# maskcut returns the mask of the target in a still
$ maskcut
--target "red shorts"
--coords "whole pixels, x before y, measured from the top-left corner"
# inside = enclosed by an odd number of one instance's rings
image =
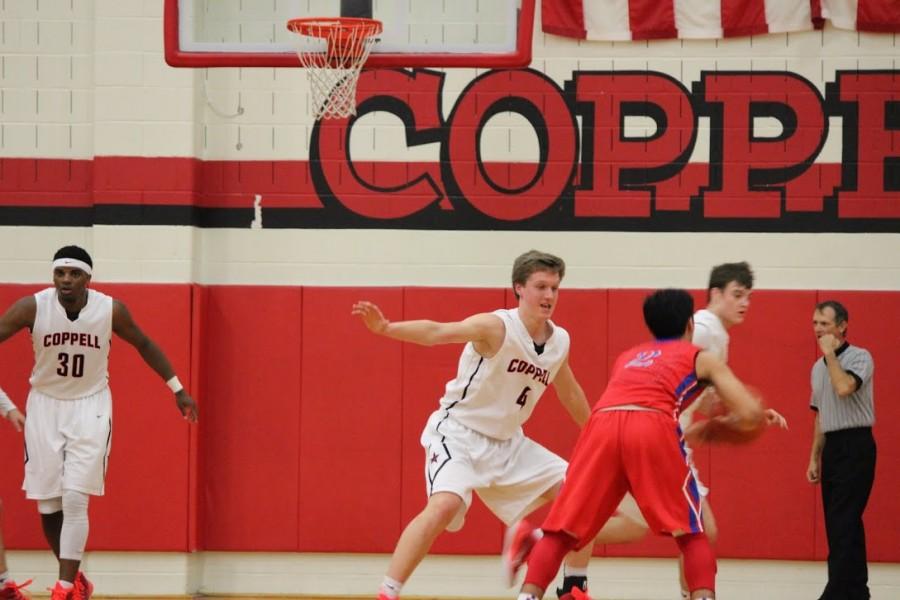
[[[657,411],[611,410],[594,412],[574,449],[563,487],[542,527],[546,531],[563,531],[578,538],[578,549],[591,541],[615,511],[626,492],[632,493],[651,530],[659,534],[702,533],[701,504],[696,483],[684,452],[680,429],[671,416]]]

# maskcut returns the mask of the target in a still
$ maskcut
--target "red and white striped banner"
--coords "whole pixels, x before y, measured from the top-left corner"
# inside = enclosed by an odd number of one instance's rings
[[[707,39],[809,30],[820,25],[824,19],[829,19],[835,27],[863,31],[900,32],[900,0],[542,0],[542,28],[543,32],[580,39],[613,41],[674,38],[691,39]]]

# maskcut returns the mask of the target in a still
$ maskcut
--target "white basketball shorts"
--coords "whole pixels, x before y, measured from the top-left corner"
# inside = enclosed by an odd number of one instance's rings
[[[520,430],[517,436],[505,441],[487,437],[456,422],[445,410],[441,409],[432,414],[422,434],[421,442],[426,452],[425,471],[427,496],[439,492],[451,492],[462,498],[464,505],[448,527],[448,531],[456,531],[461,528],[475,491],[490,510],[507,525],[511,525],[541,505],[544,501],[541,496],[564,479],[567,466],[566,461],[525,436]]]
[[[73,490],[93,495],[103,495],[105,476],[111,441],[112,419],[111,391],[107,388],[90,396],[71,400],[57,399],[33,390],[29,393],[25,426],[25,475],[23,485],[27,498],[37,500],[61,497],[64,489]]]

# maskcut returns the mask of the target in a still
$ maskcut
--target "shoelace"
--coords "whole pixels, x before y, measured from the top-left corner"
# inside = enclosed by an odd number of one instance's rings
[[[0,588],[0,591],[11,590],[15,590],[17,599],[19,597],[25,597],[19,590],[28,586],[33,582],[32,578],[20,584],[16,584],[13,580],[8,580],[6,584],[4,584],[3,588]],[[13,585],[9,585],[10,582]]]

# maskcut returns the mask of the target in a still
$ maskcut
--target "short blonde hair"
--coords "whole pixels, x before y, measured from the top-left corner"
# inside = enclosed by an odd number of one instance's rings
[[[536,250],[531,250],[517,257],[514,262],[512,272],[512,282],[514,294],[518,300],[519,296],[515,289],[516,284],[525,285],[528,279],[534,272],[541,271],[545,271],[558,274],[561,280],[565,274],[565,263],[563,259],[554,255]]]

